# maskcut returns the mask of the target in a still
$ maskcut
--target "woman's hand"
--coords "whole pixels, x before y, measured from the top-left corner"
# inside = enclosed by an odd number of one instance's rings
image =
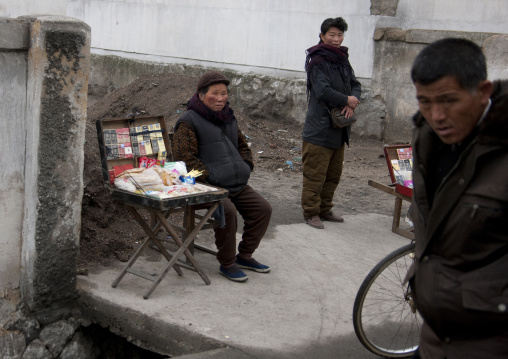
[[[348,106],[354,111],[356,108],[360,103],[360,101],[354,96],[348,96],[348,100],[347,105]]]
[[[354,109],[352,108],[348,105],[347,105],[342,109],[341,114],[344,114],[346,119],[349,119],[354,113]]]

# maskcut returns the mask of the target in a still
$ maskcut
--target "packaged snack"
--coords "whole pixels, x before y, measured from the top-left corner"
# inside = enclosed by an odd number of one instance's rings
[[[176,172],[178,175],[179,176],[186,175],[187,173],[187,169],[184,161],[178,161],[176,162],[166,162],[164,166],[164,168],[165,168],[176,171]]]
[[[157,160],[156,159],[148,158],[146,163],[146,167],[149,168],[157,164]]]
[[[143,168],[147,167],[147,162],[148,158],[144,156],[145,157],[140,157],[138,160],[138,166],[139,168]]]
[[[181,179],[182,183],[187,184],[195,185],[195,177],[189,176],[180,176],[180,181]]]

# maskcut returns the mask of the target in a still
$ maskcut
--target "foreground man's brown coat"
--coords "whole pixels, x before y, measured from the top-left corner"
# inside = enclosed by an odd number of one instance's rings
[[[420,347],[420,355],[424,358],[508,358],[508,81],[494,83],[491,109],[479,127],[477,135],[463,152],[458,161],[437,189],[431,210],[426,191],[427,171],[433,164],[431,160],[440,141],[422,116],[418,114],[414,117],[416,127],[413,140],[414,168],[413,178],[414,189],[413,217],[416,239],[416,260],[408,275],[415,291],[418,308],[425,322],[421,332],[426,344]]]

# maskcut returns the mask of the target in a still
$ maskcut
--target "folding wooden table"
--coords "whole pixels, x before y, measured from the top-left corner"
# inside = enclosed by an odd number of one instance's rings
[[[112,284],[114,288],[118,285],[125,275],[129,273],[153,282],[153,283],[143,296],[146,300],[172,268],[182,277],[182,268],[197,272],[206,284],[210,285],[210,280],[193,256],[194,241],[199,231],[213,223],[212,216],[222,202],[221,200],[227,197],[228,192],[222,189],[198,195],[190,195],[168,200],[159,200],[147,198],[143,196],[136,198],[133,194],[118,190],[113,192],[112,196],[122,203],[145,232],[147,237]],[[154,245],[165,258],[168,262],[156,277],[133,267],[138,258],[150,245]],[[183,211],[182,225],[170,220],[170,215]],[[167,238],[171,239],[178,249],[174,252],[169,251],[163,243]],[[202,209],[204,204],[207,208],[204,215],[196,215],[196,209]],[[144,219],[140,211],[148,214],[148,218]],[[186,263],[179,260],[182,256],[186,257]],[[212,250],[201,247],[199,248],[214,253]]]

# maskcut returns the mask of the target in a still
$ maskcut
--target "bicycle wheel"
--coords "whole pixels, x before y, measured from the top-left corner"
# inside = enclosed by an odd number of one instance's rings
[[[409,285],[403,285],[404,278],[410,266],[414,260],[414,242],[400,248],[389,254],[372,269],[362,283],[355,299],[353,313],[354,330],[358,338],[365,347],[374,354],[388,358],[399,358],[410,357],[418,347],[421,327],[423,321],[417,312]]]

